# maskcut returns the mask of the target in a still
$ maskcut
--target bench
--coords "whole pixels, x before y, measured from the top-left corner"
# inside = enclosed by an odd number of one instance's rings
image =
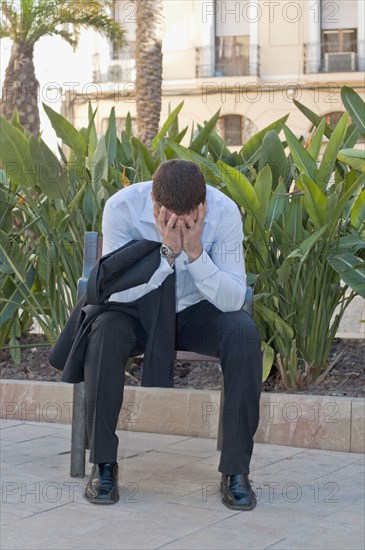
[[[74,384],[73,393],[73,408],[72,423],[70,475],[73,477],[85,477],[85,452],[88,447],[88,440],[85,420],[86,416],[85,387],[83,382]],[[83,273],[78,282],[77,299],[86,291],[87,281],[91,271],[102,254],[102,237],[98,236],[98,232],[85,232],[84,238]],[[198,353],[176,350],[176,360],[201,361],[210,361],[219,363],[219,359],[215,357],[197,354]],[[222,418],[224,398],[224,389],[222,383],[221,392],[219,418],[219,424],[217,444],[217,449],[221,451],[222,445]],[[253,304],[253,292],[251,287],[247,287],[245,302],[243,309],[252,316]]]

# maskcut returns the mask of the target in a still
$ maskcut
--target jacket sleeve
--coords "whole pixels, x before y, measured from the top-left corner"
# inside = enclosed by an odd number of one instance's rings
[[[132,240],[137,238],[133,233],[133,228],[128,209],[126,204],[121,203],[116,209],[107,201],[104,209],[102,222],[103,244],[103,255],[108,254],[126,244]],[[126,303],[135,301],[152,291],[161,286],[167,276],[174,272],[166,259],[162,258],[159,266],[147,283],[136,286],[130,289],[115,293],[110,296],[110,301]]]

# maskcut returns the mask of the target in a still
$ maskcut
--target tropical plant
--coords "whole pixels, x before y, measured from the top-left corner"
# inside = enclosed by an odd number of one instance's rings
[[[162,72],[162,50],[163,28],[163,4],[162,0],[137,0],[136,53],[136,100],[138,136],[145,146],[150,147],[152,139],[158,132],[161,108]]]
[[[197,162],[205,173],[207,182],[231,196],[242,209],[245,234],[244,246],[249,282],[255,286],[254,315],[264,341],[263,346],[267,376],[273,359],[281,374],[284,387],[298,389],[325,372],[329,350],[342,315],[356,293],[364,296],[364,178],[361,151],[353,147],[361,131],[361,119],[354,110],[363,107],[358,96],[345,89],[351,98],[351,117],[355,124],[347,127],[347,113],[333,129],[303,105],[297,104],[317,126],[309,141],[296,138],[286,124],[287,115],[259,132],[237,152],[231,152],[214,130],[220,112],[192,133],[187,147],[181,144],[188,128],[179,129],[178,117],[183,105],[178,105],[169,115],[148,148],[133,135],[129,114],[122,135],[117,137],[114,108],[105,135],[97,138],[94,120],[95,114],[89,106],[89,126],[78,131],[64,118],[48,107],[44,106],[56,134],[71,151],[67,159],[61,149],[59,160],[41,139],[30,135],[20,124],[16,110],[10,122],[1,119],[0,140],[5,145],[0,152],[4,172],[0,179],[2,232],[0,236],[0,290],[3,298],[0,313],[4,338],[11,339],[13,352],[18,353],[16,342],[23,327],[27,328],[35,316],[51,342],[55,339],[75,303],[77,279],[81,274],[84,230],[100,231],[102,210],[107,198],[123,186],[150,179],[157,166],[166,159],[183,158]],[[286,138],[283,142],[279,136],[283,130]]]
[[[59,0],[55,2],[47,0],[7,0],[0,3],[0,38],[10,38],[12,42],[11,57],[6,70],[2,93],[1,114],[9,120],[15,107],[18,109],[21,124],[29,131],[35,135],[39,134],[39,121],[38,98],[39,84],[36,77],[33,59],[34,46],[39,39],[48,35],[56,35],[60,36],[75,48],[78,43],[81,27],[91,28],[106,35],[115,41],[121,43],[124,34],[119,25],[108,14],[108,6],[112,3],[99,0],[91,2],[87,0]]]
[[[256,298],[255,306],[262,336],[275,350],[277,364],[284,388],[303,389],[307,383],[323,378],[331,346],[344,312],[356,294],[365,297],[364,229],[365,225],[364,198],[364,152],[356,149],[340,149],[354,142],[354,135],[364,131],[358,124],[348,127],[348,113],[344,114],[335,128],[326,127],[324,120],[315,119],[308,109],[298,104],[301,110],[309,114],[316,127],[307,147],[285,126],[286,143],[282,143],[276,132],[266,132],[257,160],[253,163],[249,175],[219,160],[218,167],[231,195],[244,210],[245,254],[247,268],[254,275]],[[323,137],[326,131],[329,139],[320,158],[323,145]],[[355,113],[350,114],[356,122]],[[290,154],[285,153],[286,145]]]

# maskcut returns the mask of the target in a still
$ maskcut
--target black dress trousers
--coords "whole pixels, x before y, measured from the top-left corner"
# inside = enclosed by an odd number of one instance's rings
[[[260,348],[260,338],[255,325],[248,313],[242,310],[233,312],[222,312],[209,302],[204,300],[176,314],[176,349],[190,351],[215,356],[220,359],[224,381],[225,401],[223,413],[223,443],[219,471],[228,475],[249,473],[249,466],[253,448],[253,438],[257,428],[259,419],[259,404],[262,375],[262,354]],[[90,444],[90,463],[112,462],[117,459],[118,439],[115,433],[119,414],[122,405],[125,373],[124,367],[130,355],[142,353],[148,337],[138,320],[123,312],[115,310],[102,313],[93,323],[88,339],[84,365],[84,369],[87,409],[87,422]]]

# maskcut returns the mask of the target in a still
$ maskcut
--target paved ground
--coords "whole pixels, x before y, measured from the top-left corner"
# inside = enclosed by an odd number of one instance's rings
[[[106,507],[91,505],[82,499],[82,489],[86,481],[69,477],[70,425],[64,425],[2,420],[1,514],[2,528],[1,549],[146,549],[317,549],[361,549],[365,548],[364,527],[364,460],[362,455],[259,444],[255,446],[251,477],[259,497],[256,509],[251,512],[233,512],[220,503],[218,488],[219,478],[217,471],[218,454],[215,448],[216,440],[178,436],[131,432],[120,433],[120,476],[121,500],[115,505]]]
[[[353,300],[348,308],[345,313],[340,324],[339,329],[337,336],[344,338],[365,338],[365,323],[361,321],[365,319],[365,300],[359,296],[356,296]]]

